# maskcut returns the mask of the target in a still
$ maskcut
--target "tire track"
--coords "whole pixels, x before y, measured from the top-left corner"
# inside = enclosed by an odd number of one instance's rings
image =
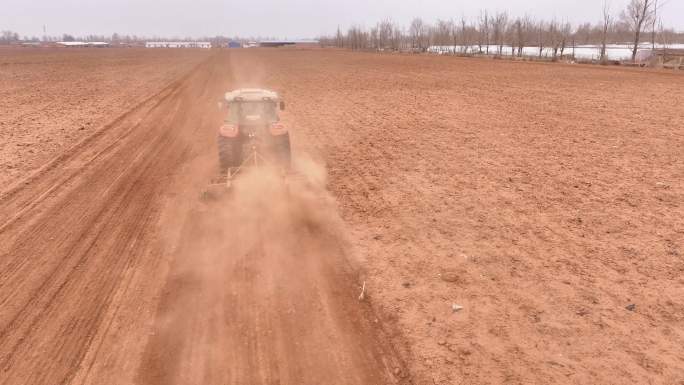
[[[49,162],[25,178],[13,184],[5,190],[0,192],[0,205],[5,213],[14,213],[7,216],[1,216],[0,234],[29,211],[50,196],[54,195],[74,178],[78,177],[82,169],[94,162],[107,153],[113,151],[132,133],[139,128],[142,121],[147,115],[165,101],[176,96],[179,88],[194,73],[203,65],[199,64],[178,80],[173,82],[161,90],[146,98],[130,110],[120,115]],[[97,149],[98,145],[104,144],[104,148]],[[72,171],[65,174],[65,170]],[[92,154],[84,160],[88,154]]]
[[[36,364],[36,360],[46,353],[59,358],[42,364],[39,370],[31,370],[26,378],[32,383],[68,383],[80,368],[80,363],[102,322],[102,316],[111,304],[114,293],[119,287],[126,268],[143,256],[139,254],[141,243],[151,240],[145,235],[156,221],[161,187],[166,170],[172,170],[187,153],[187,134],[181,128],[189,126],[194,113],[187,109],[198,96],[206,96],[206,91],[196,86],[207,83],[196,80],[210,76],[199,69],[185,80],[189,84],[179,83],[175,90],[152,108],[152,113],[128,130],[128,135],[120,139],[120,145],[109,145],[89,161],[92,165],[74,177],[74,183],[49,207],[32,222],[28,221],[25,231],[6,232],[2,235],[14,240],[8,253],[4,254],[2,260],[7,267],[0,276],[0,293],[4,310],[0,326],[0,366],[5,373],[3,384],[14,383],[15,376]],[[59,236],[59,247],[54,250],[55,235]],[[42,258],[48,264],[36,269]],[[44,345],[52,340],[58,343],[50,347]],[[36,355],[36,346],[43,346]]]
[[[374,325],[372,311],[366,303],[358,302],[353,268],[348,264],[348,256],[336,234],[340,229],[333,219],[335,209],[310,202],[293,206],[271,201],[267,197],[279,195],[269,191],[248,191],[249,197],[209,209],[189,217],[159,310],[157,331],[149,342],[139,373],[139,384],[259,384],[272,383],[295,384],[361,384],[402,382],[392,373],[403,366],[379,325]]]

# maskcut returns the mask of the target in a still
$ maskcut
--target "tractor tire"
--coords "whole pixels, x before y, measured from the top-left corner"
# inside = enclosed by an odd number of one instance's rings
[[[218,144],[219,166],[221,175],[227,175],[230,169],[240,167],[242,160],[242,141],[240,137],[231,138],[222,136],[218,136]]]

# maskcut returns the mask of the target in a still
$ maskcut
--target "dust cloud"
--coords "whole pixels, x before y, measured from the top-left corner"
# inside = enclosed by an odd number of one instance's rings
[[[300,149],[295,149],[293,155],[293,175],[284,178],[281,171],[267,167],[247,169],[237,177],[228,193],[215,201],[188,203],[190,189],[181,195],[179,205],[187,207],[184,223],[179,228],[177,239],[168,281],[160,300],[154,334],[150,337],[138,374],[140,384],[334,384],[387,383],[399,364],[388,340],[373,322],[375,318],[368,303],[359,303],[359,265],[356,261],[334,198],[326,189],[326,167]],[[248,66],[231,58],[227,61],[229,77],[225,79],[225,90],[273,84],[271,75],[260,61]],[[216,161],[214,156],[188,168],[209,170],[208,163]]]
[[[184,227],[168,282],[161,299],[156,330],[150,339],[140,371],[139,384],[238,384],[261,383],[337,383],[326,377],[337,372],[340,383],[364,383],[388,372],[382,359],[383,344],[375,342],[373,333],[364,324],[364,312],[358,313],[356,269],[352,263],[343,225],[332,198],[325,190],[325,167],[309,158],[301,157],[295,161],[296,175],[286,178],[278,171],[268,168],[250,169],[237,179],[229,193],[214,201],[199,204],[190,214]]]

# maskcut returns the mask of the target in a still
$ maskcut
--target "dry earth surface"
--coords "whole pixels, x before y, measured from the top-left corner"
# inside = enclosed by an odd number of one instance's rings
[[[680,73],[423,56],[380,55],[329,50],[141,51],[113,50],[0,51],[2,160],[4,188],[0,200],[0,384],[262,384],[351,384],[684,383],[684,114],[684,77]],[[241,86],[261,86],[281,91],[288,105],[282,119],[289,126],[302,174],[324,183],[295,190],[288,200],[275,185],[247,177],[230,201],[206,204],[196,198],[215,168],[214,132],[221,119],[214,105],[224,90]],[[99,63],[106,68],[79,84],[80,74]],[[53,82],[61,68],[73,82]],[[79,104],[100,95],[97,106]],[[356,300],[365,281],[366,300]],[[42,87],[54,95],[46,101]]]
[[[75,50],[14,49],[0,48],[0,171],[0,185],[6,185],[24,177],[50,160],[66,151],[78,141],[130,109],[164,85],[176,80],[199,62],[204,55],[186,51],[112,50]]]

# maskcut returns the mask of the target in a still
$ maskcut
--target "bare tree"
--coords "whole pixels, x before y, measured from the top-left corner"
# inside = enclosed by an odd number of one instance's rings
[[[651,29],[651,35],[652,49],[655,49],[656,41],[656,25],[658,18],[657,11],[658,13],[658,0],[655,0],[653,9],[653,13]]]
[[[552,21],[548,23],[548,34],[547,34],[552,51],[552,60],[555,61],[557,56],[560,45],[560,37],[558,23],[554,18]]]
[[[380,48],[379,39],[378,27],[376,26],[377,27],[372,27],[369,34],[370,46],[373,49],[377,50]]]
[[[539,21],[536,26],[537,43],[538,49],[538,54],[539,58],[541,58],[543,54],[544,49],[545,37],[545,24],[543,21]]]
[[[663,24],[662,19],[659,19],[658,36],[662,46],[662,54],[664,59],[667,59],[668,52],[670,45],[674,42],[676,34],[673,30],[669,30],[665,28]],[[676,66],[675,64],[675,69],[678,69],[682,65],[681,58],[679,62]]]
[[[451,19],[450,23],[451,27],[451,36],[452,40],[451,44],[453,47],[453,51],[452,53],[456,54],[456,47],[458,46],[459,34],[459,27],[455,21]]]
[[[441,46],[447,46],[451,43],[452,39],[451,40],[452,25],[450,21],[442,20],[438,20],[433,31],[433,40],[436,45]]]
[[[516,34],[517,24],[516,24],[519,19],[516,19],[516,20],[508,23],[508,25],[506,33],[506,38],[507,36],[506,42],[510,48],[511,50],[510,56],[513,57],[515,56],[516,44]]]
[[[347,35],[348,46],[353,50],[357,50],[366,49],[368,46],[368,35],[361,27],[357,26],[353,26],[349,28]]]
[[[404,40],[404,33],[403,28],[397,27],[399,26],[394,26],[393,30],[391,43],[392,49],[396,50],[398,51],[402,49],[402,43]]]
[[[564,53],[567,46],[569,40],[572,34],[572,25],[568,22],[566,22],[561,25],[560,30],[560,40],[561,38],[560,47],[560,53],[561,59],[564,55]]]
[[[468,50],[471,44],[470,36],[470,32],[468,24],[465,18],[462,14],[460,22],[460,26],[461,32],[460,31],[461,38],[461,42],[463,53],[468,53]]]
[[[498,46],[498,54],[501,55],[503,50],[504,43],[506,38],[506,34],[508,25],[508,15],[505,11],[503,12],[497,12],[496,14],[492,19],[492,24],[495,44]]]
[[[490,34],[490,18],[487,9],[481,12],[479,20],[479,34],[478,45],[480,53],[483,51],[481,46],[485,45],[486,49],[486,54],[489,54]]]
[[[527,29],[530,25],[529,18],[527,16],[523,19],[518,18],[515,23],[515,27],[516,39],[518,50],[518,56],[522,57],[523,55],[524,47],[526,43]]]
[[[341,48],[345,47],[344,46],[344,36],[343,36],[339,27],[338,25],[335,41],[335,43],[336,47]]]
[[[602,31],[601,40],[600,61],[605,63],[606,59],[606,50],[608,34],[609,31],[613,22],[612,16],[610,10],[610,4],[608,0],[604,0],[603,9]]]
[[[379,48],[382,49],[394,48],[392,43],[393,31],[394,27],[391,20],[387,19],[380,22],[377,27],[378,31]]]
[[[636,61],[636,56],[638,51],[638,47],[641,39],[641,34],[644,28],[653,16],[653,0],[631,0],[624,12],[622,14],[622,18],[633,34],[632,61]]]
[[[585,45],[589,45],[592,40],[592,32],[594,28],[591,23],[585,23],[579,24],[576,30],[576,39],[580,44]]]
[[[425,24],[421,18],[414,18],[411,24],[409,32],[411,39],[411,44],[412,48],[416,48],[422,52],[427,46],[426,38],[427,34],[427,28]]]
[[[575,60],[576,38],[577,40],[577,30],[575,30],[571,35],[572,53],[572,59]]]

